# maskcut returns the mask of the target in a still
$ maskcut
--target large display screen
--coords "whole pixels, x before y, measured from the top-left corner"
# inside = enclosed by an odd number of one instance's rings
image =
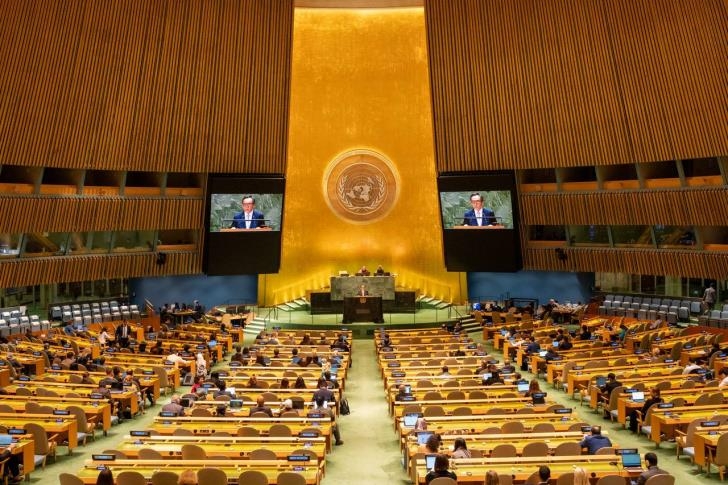
[[[285,187],[285,180],[281,177],[243,175],[211,174],[208,179],[206,214],[206,237],[204,265],[205,271],[208,275],[225,275],[275,273],[279,270],[280,264],[282,218]]]
[[[520,239],[518,234],[517,197],[515,187],[515,176],[513,172],[481,172],[470,174],[441,174],[438,180],[438,186],[442,220],[445,262],[448,271],[512,272],[521,269]]]

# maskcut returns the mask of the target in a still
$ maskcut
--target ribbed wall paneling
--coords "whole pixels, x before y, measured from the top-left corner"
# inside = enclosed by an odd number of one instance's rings
[[[157,276],[188,274],[196,274],[201,272],[201,259],[196,252],[167,252],[166,264],[156,265],[157,253],[144,253],[108,255],[87,255],[81,256],[0,261],[0,284],[2,288],[75,281],[89,281],[107,278]]]
[[[0,197],[0,232],[13,233],[42,232],[68,232],[138,230],[197,229],[202,226],[204,201],[200,199],[123,198],[117,197],[59,197],[32,196],[28,197]]]
[[[652,225],[656,224],[710,226],[728,226],[728,211],[719,209],[728,203],[728,187],[712,187],[710,188],[629,191],[611,192],[544,194],[520,194],[520,214],[524,225],[587,225],[591,224],[604,225]]]
[[[545,3],[527,0],[426,0],[425,5],[430,63],[437,166],[439,172],[590,165],[714,156],[728,152],[728,111],[724,105],[728,95],[728,80],[725,9],[720,0],[690,1],[672,0],[656,3],[650,0],[557,0]]]
[[[720,155],[728,152],[728,112],[725,101],[728,97],[728,49],[727,36],[728,16],[719,0],[663,0],[656,2],[649,0],[604,0],[604,10],[611,35],[616,70],[619,76],[625,111],[625,120],[629,127],[636,160],[661,160],[695,158],[703,156]]]
[[[285,173],[293,8],[292,0],[256,0],[184,1],[170,0],[86,2],[56,2],[52,0],[0,0],[0,64],[0,163],[24,165],[119,170]]]
[[[524,269],[531,270],[586,272],[611,272],[639,274],[669,275],[724,280],[728,278],[728,253],[672,250],[641,250],[598,248],[564,248],[566,260],[560,260],[553,249],[542,249],[526,248],[524,252]]]

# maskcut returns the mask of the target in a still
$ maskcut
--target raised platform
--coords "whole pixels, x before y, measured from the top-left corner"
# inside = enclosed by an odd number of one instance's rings
[[[342,323],[343,314],[328,314],[318,315],[305,311],[278,312],[272,311],[269,316],[261,315],[265,320],[267,329],[277,326],[283,329],[289,328],[319,330],[327,330],[344,328],[352,331],[354,338],[362,338],[373,335],[379,327],[401,329],[431,327],[436,327],[453,320],[467,316],[466,307],[451,307],[445,310],[431,309],[419,309],[412,313],[384,313],[384,323],[360,322],[346,324]]]

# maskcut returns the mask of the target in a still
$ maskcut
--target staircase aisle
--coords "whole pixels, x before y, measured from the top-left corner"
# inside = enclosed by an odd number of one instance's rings
[[[382,382],[377,364],[373,338],[357,340],[354,345],[353,364],[347,377],[345,397],[349,400],[351,415],[338,417],[343,445],[335,448],[333,452],[327,455],[326,475],[321,484],[326,485],[344,485],[383,484],[394,485],[412,483],[402,467],[400,450],[392,419],[389,415]]]

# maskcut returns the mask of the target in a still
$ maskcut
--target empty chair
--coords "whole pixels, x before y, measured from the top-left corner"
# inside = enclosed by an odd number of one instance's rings
[[[220,469],[216,468],[210,468],[206,467],[198,470],[197,472],[198,482],[199,485],[218,485],[227,483],[227,477],[224,471]]]
[[[490,457],[493,458],[511,458],[517,456],[517,451],[516,447],[512,444],[508,443],[501,443],[492,449]]]
[[[522,451],[522,457],[528,457],[547,456],[549,453],[549,446],[544,442],[537,441],[533,441],[525,445]]]
[[[645,485],[674,485],[675,481],[675,477],[671,475],[665,474],[660,475],[655,475],[649,478],[645,483]]]
[[[163,460],[164,458],[160,452],[154,449],[150,448],[141,448],[138,452],[139,459],[146,460]]]
[[[554,456],[572,456],[581,455],[581,447],[580,443],[574,442],[565,442],[558,445],[554,450]]]
[[[555,428],[553,424],[551,423],[547,423],[543,422],[545,423],[538,423],[533,426],[532,431],[534,433],[542,433],[555,432]]]
[[[116,485],[147,485],[145,477],[140,473],[136,471],[131,471],[127,470],[120,473],[116,476]]]
[[[455,390],[457,391],[452,391],[448,393],[447,398],[449,400],[462,400],[466,397],[464,392],[459,390]]]
[[[34,444],[34,462],[36,467],[41,466],[44,470],[46,462],[48,456],[52,456],[55,461],[56,451],[56,444],[53,440],[56,436],[52,436],[50,440],[47,433],[43,427],[36,423],[26,423],[24,427],[26,433],[32,435]]]
[[[287,425],[281,424],[273,424],[269,429],[269,436],[274,437],[292,437],[291,429]]]
[[[473,412],[471,408],[467,406],[462,406],[454,409],[452,415],[455,416],[468,416],[473,414]]]
[[[75,475],[68,473],[60,473],[58,477],[59,479],[60,485],[82,485],[85,483]]]
[[[427,401],[430,400],[442,400],[442,395],[437,391],[429,391],[424,395],[423,399]]]
[[[254,460],[276,460],[277,456],[275,452],[269,449],[260,448],[251,451],[249,455],[249,459]]]
[[[239,428],[238,427],[237,434],[235,435],[242,437],[255,437],[260,436],[260,434],[259,430],[253,427],[248,426],[244,426]]]
[[[262,472],[257,470],[248,470],[242,473],[241,473],[238,479],[238,485],[268,485],[268,479],[266,475]]]
[[[430,481],[430,485],[457,485],[457,481],[449,477],[438,477]]]
[[[187,460],[203,460],[207,458],[206,451],[201,447],[197,445],[193,444],[184,444],[181,449],[182,455],[182,459]]]
[[[300,474],[293,472],[281,472],[277,477],[276,481],[277,485],[306,485],[306,479]],[[201,482],[200,485],[204,485]]]
[[[602,477],[598,480],[597,485],[625,485],[625,479],[618,475],[609,475]]]
[[[424,409],[424,413],[423,413],[425,417],[444,416],[446,415],[444,408],[441,406],[433,405],[435,406],[428,406]]]
[[[177,428],[173,433],[174,436],[194,436],[194,434],[191,430],[184,428]]]
[[[614,447],[608,446],[610,447],[605,447],[598,449],[595,453],[595,455],[614,455],[616,451]]]
[[[95,430],[97,422],[95,418],[92,420],[88,420],[84,409],[79,406],[67,406],[67,410],[76,417],[77,427],[77,435],[78,441],[85,444],[88,437],[91,437],[95,442]]]
[[[151,480],[151,485],[177,485],[179,478],[176,472],[166,471],[157,471],[152,474]]]
[[[525,431],[523,423],[520,421],[508,421],[501,426],[501,432],[504,434],[513,434],[522,433]]]

